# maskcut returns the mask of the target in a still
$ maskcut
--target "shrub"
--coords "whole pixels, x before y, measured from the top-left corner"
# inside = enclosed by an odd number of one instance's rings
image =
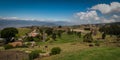
[[[38,57],[39,57],[39,52],[40,54],[41,50],[36,50],[32,51],[29,55],[29,59],[32,60]]]
[[[24,45],[20,46],[16,46],[16,48],[28,48],[28,46],[27,45]]]
[[[103,33],[102,35],[102,39],[105,39],[106,37],[106,33]]]
[[[53,43],[54,41],[51,39],[46,42],[50,43]]]
[[[93,47],[93,44],[89,44],[89,47]]]
[[[24,45],[29,46],[32,44],[32,43],[29,42]]]
[[[59,47],[55,47],[51,49],[51,55],[53,55],[60,54],[61,50],[61,48]]]
[[[15,47],[11,46],[13,45],[8,44],[4,45],[5,50],[6,49],[11,49]]]
[[[84,28],[84,30],[90,30],[90,28]]]
[[[98,41],[96,41],[95,44],[95,46],[100,46],[100,42]]]
[[[32,39],[36,42],[39,42],[41,40],[39,38],[35,37]]]
[[[24,41],[28,41],[26,42],[30,41],[34,41],[33,37],[28,37],[24,38]]]
[[[92,42],[93,41],[93,37],[92,37],[91,33],[87,33],[83,38],[83,42]]]

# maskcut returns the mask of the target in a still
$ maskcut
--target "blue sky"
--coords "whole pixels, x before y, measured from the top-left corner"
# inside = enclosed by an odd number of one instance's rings
[[[109,4],[113,2],[118,2],[119,4],[120,0],[0,0],[0,17],[16,17],[26,19],[30,19],[43,20],[41,19],[48,21],[46,20],[61,21],[73,20],[74,18],[74,14],[78,13],[79,12],[85,12],[89,10],[89,8],[90,8],[98,4]],[[75,18],[76,20],[78,19],[76,18]]]

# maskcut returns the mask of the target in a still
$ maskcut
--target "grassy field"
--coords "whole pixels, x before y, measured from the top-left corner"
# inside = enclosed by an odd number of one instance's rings
[[[56,43],[61,43],[74,42],[81,42],[83,40],[82,37],[80,39],[78,36],[74,35],[62,34],[62,37],[60,38],[55,39],[58,40],[53,42]]]
[[[82,49],[78,51],[68,52],[70,53],[66,52],[68,53],[64,52],[66,53],[62,53],[58,55],[50,57],[44,58],[41,60],[120,60],[120,51],[119,53],[120,49],[120,48],[104,47],[93,47],[95,48]]]
[[[82,36],[84,35],[82,35],[80,39],[78,36],[74,35],[69,35],[65,33],[63,33],[61,37],[62,38],[57,37],[55,42],[53,39],[52,41],[50,40],[46,42],[38,42],[36,43],[40,45],[49,44],[47,45],[52,44],[58,44],[69,43],[73,42],[72,43],[78,42],[82,42],[83,40]]]
[[[19,33],[18,34],[19,37],[23,36],[27,33],[31,31],[30,29],[26,28],[18,28]]]

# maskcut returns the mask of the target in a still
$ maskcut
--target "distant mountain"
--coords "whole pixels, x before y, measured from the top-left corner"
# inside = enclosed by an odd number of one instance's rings
[[[114,25],[116,24],[119,24],[120,26],[120,22],[115,22],[111,23],[108,23]]]
[[[44,21],[35,21],[21,20],[0,20],[0,28],[11,27],[18,27],[31,26],[44,26],[42,25],[46,26],[50,26],[63,25],[70,25],[70,23],[69,22],[61,21],[50,22]]]

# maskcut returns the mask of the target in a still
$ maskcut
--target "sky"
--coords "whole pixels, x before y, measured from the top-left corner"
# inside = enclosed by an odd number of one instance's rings
[[[115,22],[119,22],[120,16],[120,0],[0,0],[0,19],[9,20],[29,20],[46,21],[62,21],[73,22],[77,24],[92,23],[104,23]]]

